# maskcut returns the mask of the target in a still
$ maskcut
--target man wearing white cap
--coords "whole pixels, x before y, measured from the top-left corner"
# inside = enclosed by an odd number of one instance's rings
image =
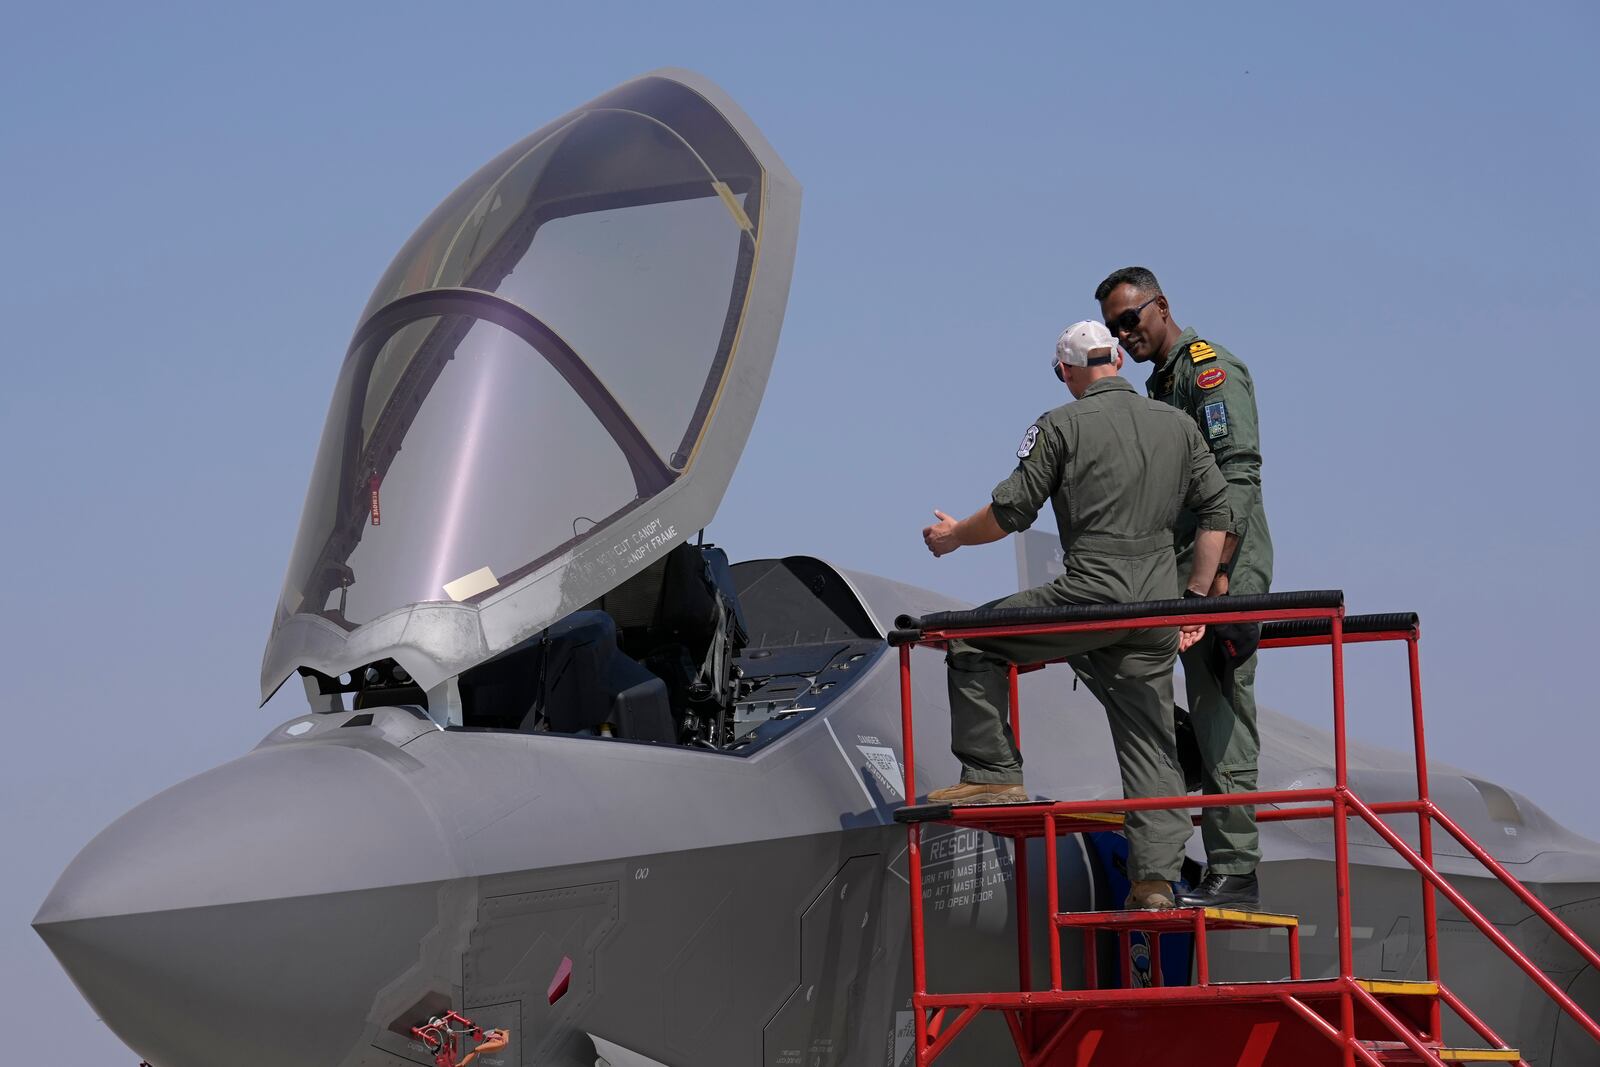
[[[1180,596],[1172,533],[1182,508],[1198,517],[1199,525],[1187,587],[1199,593],[1209,589],[1234,525],[1223,478],[1194,422],[1176,408],[1142,397],[1117,372],[1122,359],[1107,329],[1096,321],[1071,325],[1059,338],[1051,366],[1077,400],[1047,412],[1028,428],[1017,451],[1017,467],[982,509],[962,521],[935,510],[938,522],[922,531],[926,545],[936,557],[1028,528],[1047,500],[1052,504],[1062,540],[1065,573],[1050,583],[992,602],[986,608],[1038,607],[1167,599]],[[1007,721],[1009,666],[1066,658],[1106,707],[1127,798],[1185,793],[1175,742],[1172,676],[1181,636],[1171,628],[952,641],[947,656],[953,751],[963,766],[960,784],[929,792],[928,801],[964,804],[1016,803],[1029,799],[1022,785],[1022,761]],[[1184,811],[1128,813],[1130,906],[1170,908],[1192,822]],[[1195,627],[1181,635],[1185,645],[1201,636]]]

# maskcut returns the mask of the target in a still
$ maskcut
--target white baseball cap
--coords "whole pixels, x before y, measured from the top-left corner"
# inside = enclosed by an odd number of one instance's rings
[[[1061,333],[1057,341],[1052,366],[1057,362],[1076,367],[1096,366],[1111,363],[1114,359],[1117,343],[1106,326],[1101,322],[1093,320],[1083,320],[1070,326]]]

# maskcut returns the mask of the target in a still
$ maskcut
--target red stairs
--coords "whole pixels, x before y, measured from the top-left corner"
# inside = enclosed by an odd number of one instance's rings
[[[1107,1067],[1182,1062],[1188,1067],[1280,1067],[1525,1062],[1439,980],[1435,895],[1440,893],[1598,1041],[1600,1027],[1439,874],[1433,865],[1432,827],[1443,827],[1590,963],[1600,969],[1600,957],[1429,799],[1415,615],[1344,616],[1342,592],[1327,591],[1121,605],[1082,605],[1064,609],[952,612],[899,620],[889,642],[900,649],[905,796],[916,798],[910,655],[917,646],[938,648],[962,638],[1238,622],[1263,623],[1261,649],[1326,644],[1332,658],[1335,777],[1334,787],[1113,801],[1047,802],[981,807],[913,803],[895,814],[908,829],[916,1067],[932,1064],[983,1011],[1003,1016],[1023,1067]],[[1298,922],[1294,916],[1225,909],[1065,912],[1058,901],[1058,840],[1063,835],[1116,829],[1126,811],[1258,804],[1258,820],[1333,819],[1339,948],[1338,974],[1302,978]],[[931,993],[927,987],[921,846],[923,828],[931,823],[975,828],[1013,841],[1017,924],[1018,989]],[[1346,762],[1343,650],[1348,643],[1403,641],[1408,650],[1417,787],[1416,800],[1367,805],[1348,787]],[[1361,818],[1421,875],[1426,981],[1374,980],[1353,974],[1348,829],[1348,819]],[[1284,931],[1286,981],[1214,982],[1209,968],[1209,936],[1260,929]],[[1033,989],[1027,847],[1042,836],[1045,853],[1050,986]],[[1161,935],[1193,935],[1193,977],[1161,974]],[[1081,929],[1087,989],[1063,988],[1061,931]],[[1098,933],[1114,934],[1119,949],[1122,988],[1096,988]],[[1149,940],[1151,968],[1148,987],[1129,982],[1130,938],[1137,932]],[[1443,1044],[1444,1008],[1463,1021],[1484,1043],[1476,1049]],[[1413,849],[1383,820],[1401,814],[1418,818],[1418,849]],[[1011,726],[1021,743],[1016,675],[1047,666],[1036,663],[1011,670]]]

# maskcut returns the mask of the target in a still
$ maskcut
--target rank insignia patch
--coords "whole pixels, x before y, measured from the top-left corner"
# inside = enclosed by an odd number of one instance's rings
[[[1203,390],[1209,390],[1221,385],[1226,379],[1226,369],[1220,367],[1209,368],[1201,372],[1196,379],[1197,386]]]
[[[1207,343],[1201,339],[1191,343],[1189,347],[1189,352],[1192,363],[1196,365],[1212,360],[1216,358],[1216,351]]]
[[[1203,414],[1207,439],[1213,440],[1225,437],[1229,431],[1228,415],[1225,402],[1219,401],[1203,405]]]
[[[1019,459],[1028,457],[1036,443],[1039,433],[1039,428],[1036,424],[1028,428],[1017,450],[1016,454]]]

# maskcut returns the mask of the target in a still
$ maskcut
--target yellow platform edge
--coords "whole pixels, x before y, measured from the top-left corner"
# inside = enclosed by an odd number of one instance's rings
[[[1060,820],[1073,820],[1088,821],[1119,825],[1123,824],[1125,817],[1119,813],[1087,812],[1074,815],[1061,815],[1056,817]]]
[[[1355,979],[1356,984],[1369,993],[1378,994],[1423,995],[1438,995],[1438,983],[1427,981],[1374,980],[1365,979]]]
[[[1437,1053],[1440,1059],[1449,1062],[1516,1062],[1521,1059],[1520,1051],[1511,1049],[1452,1048],[1440,1048]]]
[[[1256,925],[1276,927],[1298,927],[1299,917],[1275,913],[1251,912],[1219,907],[1203,909],[1207,918],[1220,921],[1248,922]]]

